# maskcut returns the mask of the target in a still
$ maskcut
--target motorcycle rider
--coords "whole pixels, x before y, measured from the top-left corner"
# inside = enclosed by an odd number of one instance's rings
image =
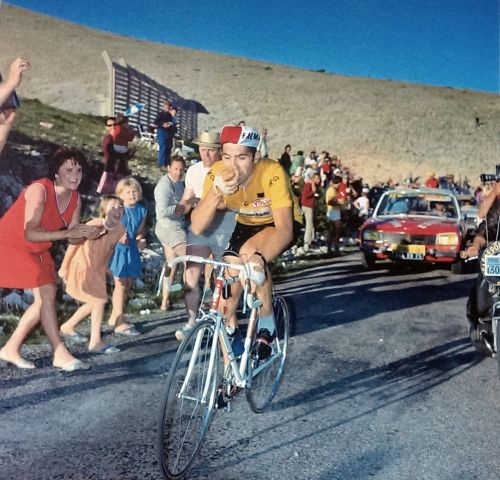
[[[489,285],[480,272],[477,279],[472,289],[467,303],[466,314],[472,329],[471,336],[473,343],[476,341],[484,344],[485,340],[492,345],[492,326],[491,317],[492,299],[488,289]],[[465,250],[469,258],[478,256],[481,250],[490,242],[500,240],[500,182],[496,182],[486,201],[480,206],[480,212],[486,217],[476,229],[472,244]]]

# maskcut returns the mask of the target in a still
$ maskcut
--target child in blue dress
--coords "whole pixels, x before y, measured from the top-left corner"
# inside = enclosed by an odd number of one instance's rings
[[[118,182],[115,194],[123,200],[125,208],[122,223],[127,229],[125,242],[118,243],[109,264],[110,269],[114,278],[114,288],[112,298],[112,312],[108,321],[109,325],[113,327],[116,334],[135,336],[140,334],[133,326],[125,321],[124,306],[134,282],[134,280],[140,276],[142,268],[139,250],[143,249],[146,245],[145,234],[145,225],[147,210],[142,204],[138,203],[142,197],[142,188],[138,181],[130,176]]]

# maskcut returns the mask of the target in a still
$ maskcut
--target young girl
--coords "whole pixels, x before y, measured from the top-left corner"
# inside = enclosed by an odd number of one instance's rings
[[[102,198],[100,205],[100,218],[90,220],[87,224],[102,226],[102,235],[94,240],[87,240],[78,245],[70,245],[67,250],[58,275],[66,282],[66,292],[75,299],[84,302],[70,318],[60,326],[61,335],[77,341],[87,340],[75,331],[75,326],[89,315],[91,316],[91,330],[88,350],[93,353],[100,353],[104,354],[118,352],[119,349],[103,342],[101,338],[101,325],[107,300],[106,277],[107,265],[117,243],[127,233],[121,222],[124,209],[123,202],[119,197],[112,195],[107,195]]]
[[[124,311],[124,306],[135,279],[140,276],[142,267],[139,250],[143,249],[146,243],[144,234],[147,211],[145,207],[138,203],[142,197],[142,189],[138,181],[131,177],[127,177],[119,182],[116,189],[116,194],[124,201],[125,211],[121,223],[126,227],[126,233],[121,242],[117,244],[109,266],[114,278],[114,288],[112,300],[113,309],[107,324],[114,327],[115,334],[136,336],[140,333],[130,324],[125,322]]]

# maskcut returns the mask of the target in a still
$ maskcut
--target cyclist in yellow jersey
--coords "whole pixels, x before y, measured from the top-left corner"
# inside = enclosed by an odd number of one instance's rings
[[[291,191],[288,177],[279,163],[269,159],[260,159],[256,152],[260,137],[258,130],[245,126],[224,126],[221,132],[222,160],[215,163],[206,176],[202,200],[192,213],[191,226],[193,233],[200,234],[210,226],[218,209],[230,209],[237,212],[237,222],[229,243],[228,251],[238,253],[250,267],[250,279],[257,287],[256,293],[262,304],[259,323],[258,341],[261,357],[265,357],[271,350],[270,345],[274,338],[274,326],[271,291],[272,283],[267,264],[293,245],[299,236],[302,225],[302,215],[295,198]],[[229,326],[237,327],[236,309],[242,287],[233,285],[232,293],[225,306]]]

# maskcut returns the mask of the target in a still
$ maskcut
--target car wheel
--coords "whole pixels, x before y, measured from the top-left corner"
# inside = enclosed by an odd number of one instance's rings
[[[366,253],[365,252],[361,252],[361,262],[364,268],[365,268],[369,270],[373,270],[374,269],[376,264],[374,256]]]

